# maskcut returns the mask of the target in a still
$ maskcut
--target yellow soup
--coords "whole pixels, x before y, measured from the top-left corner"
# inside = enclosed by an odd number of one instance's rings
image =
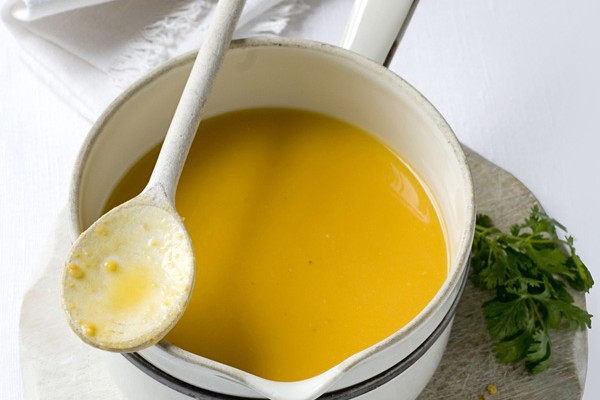
[[[272,380],[287,381],[304,379],[321,373],[352,355],[382,340],[402,327],[418,314],[434,296],[447,276],[448,264],[444,234],[435,206],[420,180],[396,154],[364,131],[341,121],[318,114],[295,110],[275,109],[259,109],[231,113],[206,120],[202,123],[187,161],[177,192],[176,206],[192,238],[197,262],[197,277],[192,299],[183,317],[167,337],[168,341],[186,350]],[[111,207],[137,194],[146,183],[157,154],[157,149],[140,161],[120,182],[109,202]]]

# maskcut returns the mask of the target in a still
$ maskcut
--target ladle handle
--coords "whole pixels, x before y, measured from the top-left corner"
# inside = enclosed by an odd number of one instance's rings
[[[145,190],[153,189],[157,184],[162,185],[168,198],[173,202],[178,182],[188,153],[201,120],[201,112],[210,92],[215,77],[225,54],[229,47],[232,36],[246,0],[219,0],[215,9],[203,42],[199,50],[168,130],[155,166],[148,184]]]
[[[419,0],[355,0],[340,46],[367,57],[383,65],[388,66],[399,43],[408,25]]]

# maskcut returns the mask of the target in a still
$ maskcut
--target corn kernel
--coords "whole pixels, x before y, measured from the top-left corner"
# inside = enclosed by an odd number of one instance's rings
[[[491,384],[487,385],[486,389],[489,394],[492,395],[497,393],[497,388],[494,384]]]
[[[86,323],[82,323],[81,326],[82,331],[85,336],[89,336],[90,337],[95,336],[96,332],[96,328],[95,325]]]
[[[76,279],[80,279],[84,277],[84,273],[76,264],[72,263],[70,263],[67,268],[68,268],[68,272],[70,276]]]
[[[112,260],[106,260],[103,265],[106,270],[110,272],[115,272],[118,268],[118,264],[116,261]]]

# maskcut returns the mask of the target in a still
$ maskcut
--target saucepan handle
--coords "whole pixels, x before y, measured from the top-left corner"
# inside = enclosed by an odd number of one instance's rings
[[[388,66],[413,14],[419,0],[355,0],[340,46],[367,57],[383,65]]]

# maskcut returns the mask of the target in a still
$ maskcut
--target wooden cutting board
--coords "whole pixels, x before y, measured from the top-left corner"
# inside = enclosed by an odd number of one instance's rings
[[[552,331],[553,351],[551,368],[535,376],[529,375],[522,366],[503,365],[497,362],[492,352],[491,340],[487,332],[481,307],[483,302],[490,298],[490,293],[478,289],[468,282],[458,307],[447,349],[433,378],[418,400],[437,400],[446,399],[467,400],[471,399],[502,400],[573,400],[582,398],[587,366],[587,333],[579,331]],[[465,149],[474,180],[477,212],[489,215],[497,227],[504,230],[528,216],[531,206],[538,203],[532,193],[519,181],[511,175],[470,150]],[[578,293],[573,296],[580,307],[585,308],[585,295]],[[497,393],[492,395],[485,388],[490,384],[496,385]]]

